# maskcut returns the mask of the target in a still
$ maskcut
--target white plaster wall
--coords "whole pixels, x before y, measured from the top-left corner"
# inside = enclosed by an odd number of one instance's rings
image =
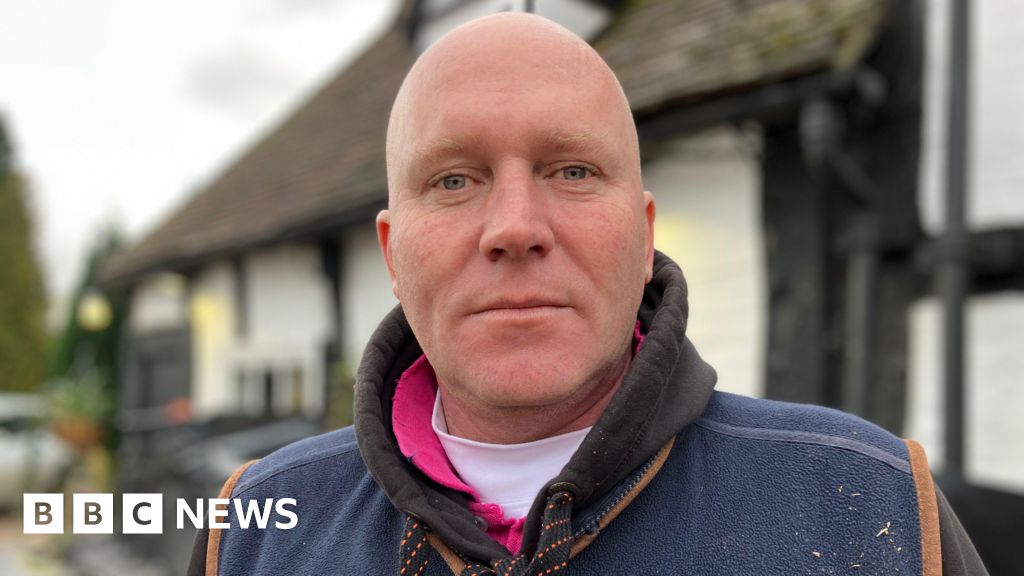
[[[281,346],[292,348],[315,341],[323,341],[330,331],[329,288],[322,269],[319,249],[311,245],[285,244],[250,253],[245,258],[244,269],[247,276],[248,304],[247,308],[248,320],[246,340],[253,346]]]
[[[222,261],[212,263],[204,268],[193,278],[189,298],[189,313],[192,337],[192,388],[193,408],[197,416],[206,417],[236,411],[237,399],[232,377],[231,355],[237,346],[235,328],[234,278],[230,264]]]
[[[302,387],[303,412],[314,418],[322,414],[325,382],[323,354],[331,334],[333,309],[328,281],[322,270],[319,249],[311,245],[283,244],[243,255],[247,287],[246,328],[244,335],[238,335],[235,268],[231,261],[214,261],[196,273],[186,295],[183,279],[164,275],[142,280],[133,292],[131,327],[136,333],[185,325],[186,319],[191,324],[193,409],[198,417],[261,410],[261,375],[268,370],[274,372],[277,385],[273,406],[284,415],[292,400],[289,385]],[[346,248],[344,277],[351,280],[344,303],[346,359],[357,363],[365,344],[380,319],[397,303],[392,295],[386,271],[376,245],[373,224],[355,228],[345,235]],[[244,384],[238,380],[240,370],[251,375]]]
[[[342,259],[342,275],[344,283],[341,306],[342,313],[344,349],[342,355],[348,369],[355,371],[367,342],[381,320],[398,302],[392,293],[391,284],[383,258],[379,248],[374,224],[370,222],[350,228],[343,235],[341,241],[344,253]]]
[[[248,368],[253,371],[271,370],[283,376],[299,369],[303,375],[300,381],[305,413],[315,417],[323,412],[324,378],[323,354],[332,327],[329,283],[322,269],[320,251],[316,246],[303,244],[282,244],[246,254],[243,269],[247,280],[246,333],[231,356],[236,368]],[[282,409],[287,405],[287,396],[279,394],[275,404]]]
[[[765,275],[761,243],[759,167],[745,140],[729,128],[720,128],[672,141],[643,166],[644,185],[656,196],[655,246],[679,263],[688,282],[690,311],[687,333],[701,354],[719,373],[717,389],[755,396],[763,395],[763,356],[765,321]]]
[[[245,333],[239,335],[236,316],[238,309],[235,265],[225,260],[212,263],[196,274],[191,287],[189,305],[193,342],[193,388],[194,408],[199,416],[262,411],[262,374],[268,370],[275,374],[274,408],[280,416],[288,414],[293,396],[290,386],[301,387],[302,413],[317,418],[323,411],[324,379],[323,353],[331,330],[329,283],[322,272],[318,248],[308,245],[284,244],[243,255],[247,294]],[[249,373],[249,379],[240,383],[239,372]]]
[[[182,327],[186,322],[186,305],[187,299],[185,278],[172,274],[160,273],[145,277],[134,286],[131,295],[131,313],[128,321],[130,329],[137,333],[151,332],[163,329]]]
[[[1024,404],[1020,375],[1024,373],[1024,355],[1019,334],[1024,323],[1024,297],[1008,293],[973,298],[968,305],[966,319],[966,404],[967,437],[965,445],[967,478],[974,483],[1024,493],[1024,450],[1020,449],[1024,434],[1020,412]],[[924,446],[933,469],[942,470],[944,465],[942,416],[944,403],[942,396],[942,307],[938,298],[929,298],[915,306],[911,316],[910,406],[908,412],[908,436],[917,440]]]
[[[971,3],[971,73],[969,123],[969,143],[968,222],[973,228],[1020,224],[1024,219],[1024,163],[1019,160],[1024,147],[1024,113],[1020,110],[1024,97],[1024,70],[1017,52],[1020,42],[1020,23],[1024,17],[1024,3],[1008,0]],[[929,0],[926,4],[926,45],[924,147],[922,161],[920,200],[923,222],[930,233],[938,233],[943,229],[946,156],[947,103],[949,55],[949,0]]]
[[[1017,50],[1020,35],[1018,23],[1024,18],[1024,3],[1001,0],[970,3],[972,14],[970,141],[967,223],[973,229],[1024,225],[1024,163],[1018,159],[1024,149],[1024,114],[1019,107],[1024,100],[1024,76]],[[970,480],[981,484],[1024,493],[1024,421],[1019,414],[1024,405],[1024,330],[1024,295],[1019,292],[972,297],[967,309],[967,334],[965,376],[967,415],[966,474]],[[949,0],[928,1],[924,136],[920,197],[923,224],[930,234],[940,234],[943,228],[946,155],[946,116],[949,55]],[[911,315],[910,401],[907,435],[919,440],[927,449],[933,468],[942,469],[942,326],[941,303],[935,298],[918,304]]]

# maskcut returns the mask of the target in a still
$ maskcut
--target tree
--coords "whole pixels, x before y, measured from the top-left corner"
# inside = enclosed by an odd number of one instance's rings
[[[45,374],[47,339],[45,327],[46,302],[42,278],[32,245],[32,227],[26,203],[27,189],[23,180],[13,168],[13,150],[0,117],[0,391],[34,391],[41,385]]]
[[[55,338],[47,371],[51,378],[69,377],[74,378],[83,376],[87,371],[98,370],[103,374],[104,387],[113,393],[117,390],[118,353],[121,323],[124,313],[126,296],[124,288],[105,286],[101,284],[101,272],[108,258],[123,245],[122,235],[115,226],[110,226],[98,236],[88,254],[83,274],[79,281],[71,298],[67,316]],[[79,317],[83,300],[89,296],[100,296],[109,308],[109,318],[100,329],[83,327]]]

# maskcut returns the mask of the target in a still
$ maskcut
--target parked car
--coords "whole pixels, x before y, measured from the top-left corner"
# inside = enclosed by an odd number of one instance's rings
[[[73,459],[73,451],[45,425],[46,399],[39,395],[18,393],[0,393],[0,511],[8,511],[19,507],[24,492],[46,492],[58,489],[61,475]]]

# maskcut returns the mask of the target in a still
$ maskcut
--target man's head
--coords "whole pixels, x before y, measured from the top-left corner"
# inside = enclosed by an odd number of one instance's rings
[[[501,14],[470,22],[444,37],[421,56],[408,75],[394,104],[387,135],[389,209],[378,216],[377,229],[395,294],[438,377],[447,414],[549,408],[568,414],[602,398],[618,381],[627,363],[636,312],[653,267],[653,199],[642,187],[636,130],[622,89],[608,67],[588,44],[557,24],[529,14]]]

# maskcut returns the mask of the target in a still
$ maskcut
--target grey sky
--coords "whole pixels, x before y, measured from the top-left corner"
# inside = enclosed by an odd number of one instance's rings
[[[18,166],[31,182],[38,251],[51,297],[58,302],[68,291],[96,232],[107,222],[116,221],[134,238],[147,230],[273,126],[352,57],[394,17],[397,1],[323,0],[249,0],[242,2],[91,0],[0,0],[0,109],[16,147]]]

